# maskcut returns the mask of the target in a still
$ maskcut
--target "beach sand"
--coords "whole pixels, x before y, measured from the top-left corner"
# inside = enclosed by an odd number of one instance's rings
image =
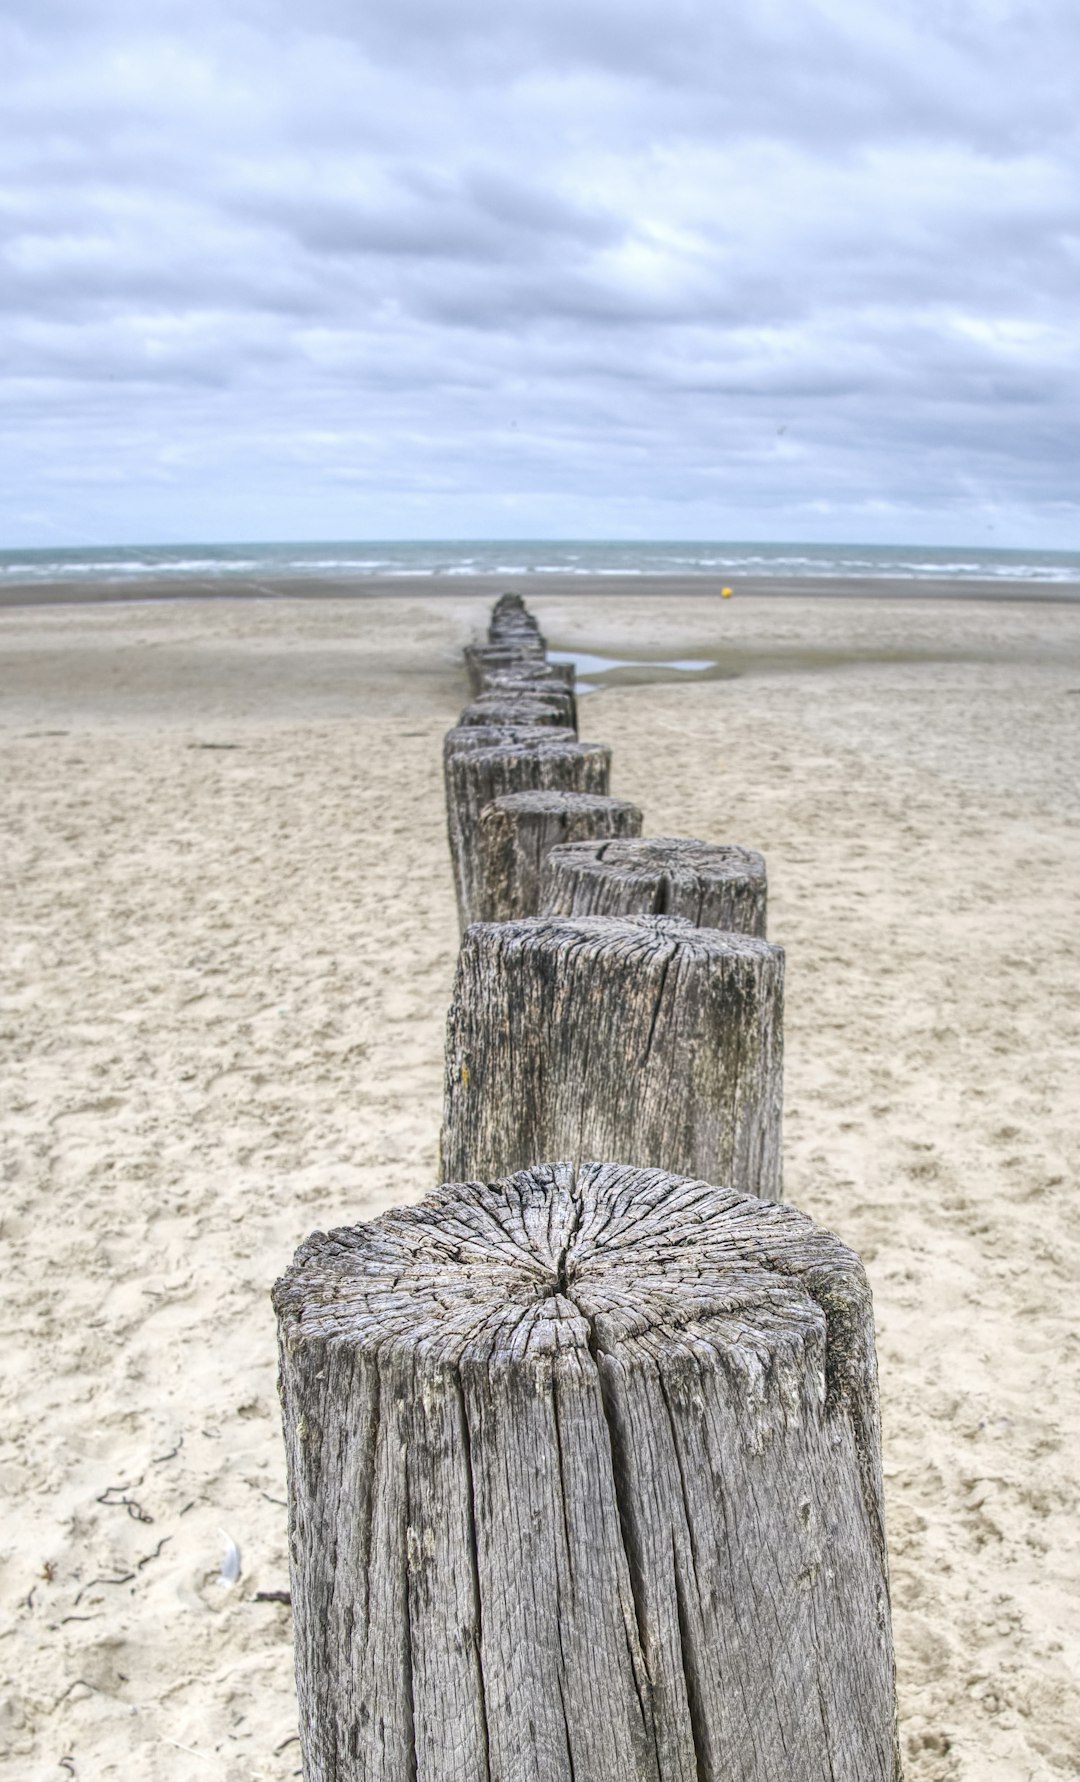
[[[0,1776],[156,1782],[281,1782],[298,1774],[288,1607],[256,1597],[288,1588],[271,1285],[308,1231],[366,1218],[435,1184],[443,1028],[457,945],[444,831],[439,741],[467,696],[459,655],[499,589],[469,587],[445,596],[12,607],[0,612],[4,971],[0,1016],[5,1314],[0,1592]],[[902,1733],[909,1782],[1024,1782],[1080,1775],[1076,1230],[1080,832],[1080,607],[994,601],[642,598],[529,590],[551,645],[645,664],[582,702],[582,733],[614,746],[613,790],[643,804],[648,834],[684,834],[760,847],[770,866],[770,933],[788,952],[785,1196],[862,1253],[876,1297]],[[655,660],[720,664],[689,681]],[[220,1580],[228,1541],[240,1547],[240,1580]]]

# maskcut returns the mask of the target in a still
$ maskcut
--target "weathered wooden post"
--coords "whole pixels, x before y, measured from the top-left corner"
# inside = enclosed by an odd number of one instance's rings
[[[551,665],[546,665],[536,671],[504,672],[484,672],[481,678],[481,692],[475,697],[479,700],[489,697],[513,698],[538,696],[547,699],[555,698],[562,702],[566,711],[566,723],[577,729],[577,704],[574,680],[553,673]]]
[[[290,1547],[301,1753],[309,1782],[900,1782],[881,1481],[878,1402],[870,1293],[858,1258],[799,1212],[656,1171],[592,1163],[535,1167],[509,1180],[449,1186],[369,1224],[311,1237],[275,1289],[290,1510]]]
[[[514,791],[552,789],[608,795],[611,751],[602,744],[552,741],[451,753],[445,757],[449,840],[462,930],[476,919],[480,869],[475,844],[476,827],[482,810],[497,797]]]
[[[520,792],[497,798],[481,812],[475,838],[479,883],[477,920],[505,922],[536,914],[542,870],[549,853],[557,844],[595,838],[640,835],[643,820],[641,810],[629,800],[567,792]]]
[[[682,838],[577,840],[550,850],[543,868],[536,907],[539,914],[576,915],[668,914],[685,918],[698,926],[765,936],[767,889],[765,862],[761,854],[745,848]]]
[[[552,662],[546,658],[526,657],[511,663],[482,668],[480,672],[483,688],[499,688],[511,683],[515,684],[521,681],[557,681],[573,691],[576,680],[576,669],[573,663]]]
[[[465,706],[460,723],[472,722],[485,723],[484,713],[490,713],[490,723],[536,723],[535,713],[541,714],[540,723],[559,723],[571,731],[576,727],[576,703],[568,688],[552,681],[541,683],[522,682],[514,686],[481,692]]]
[[[496,644],[521,638],[538,639],[543,645],[544,641],[537,619],[527,609],[524,599],[520,594],[508,592],[500,596],[493,606],[488,633],[489,643]]]
[[[551,700],[547,696],[515,695],[493,695],[489,693],[480,696],[463,708],[458,720],[459,725],[540,724],[570,729],[567,701]]]
[[[547,1157],[613,1157],[724,1182],[765,1199],[779,1199],[781,1178],[783,952],[759,938],[696,928],[680,918],[537,917],[504,924],[477,924],[464,938],[448,1020],[441,1171],[446,1179],[493,1178]]]
[[[469,678],[471,692],[474,696],[481,691],[482,676],[485,672],[513,670],[516,666],[531,663],[542,665],[546,661],[543,643],[539,640],[531,641],[526,639],[508,644],[467,646],[464,651],[465,663]]]
[[[445,734],[443,746],[444,765],[451,754],[495,747],[558,742],[574,743],[577,739],[575,731],[547,725],[527,724],[499,725],[459,724]]]

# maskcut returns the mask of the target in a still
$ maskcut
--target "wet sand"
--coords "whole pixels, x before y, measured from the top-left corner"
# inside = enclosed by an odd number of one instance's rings
[[[438,765],[440,738],[467,697],[459,652],[491,603],[480,594],[23,606],[0,613],[0,743],[6,967],[0,1006],[7,1337],[3,1383],[0,1774],[20,1781],[64,1775],[156,1782],[283,1782],[297,1772],[288,1608],[257,1596],[288,1587],[270,1283],[308,1230],[365,1218],[434,1184],[445,1010],[457,950]],[[574,591],[529,593],[553,647],[631,663],[645,684],[608,683],[582,701],[582,732],[614,746],[613,790],[643,803],[647,829],[758,846],[770,863],[770,935],[788,949],[785,1195],[862,1253],[875,1290],[902,1723],[908,1782],[1050,1782],[1075,1774],[1080,1660],[1075,1184],[1077,1176],[1080,607],[1038,602],[635,599]],[[242,1550],[239,1582],[221,1582],[224,1533]],[[717,673],[657,668],[695,658]]]
[[[490,603],[503,591],[520,591],[530,603],[599,598],[641,599],[654,604],[671,600],[716,600],[726,580],[723,576],[575,575],[559,573],[509,574],[497,576],[445,575],[338,577],[264,576],[126,578],[114,580],[5,581],[0,587],[0,607],[65,604],[76,605],[139,601],[249,599],[327,600],[340,598],[425,600],[436,598]],[[740,576],[729,579],[737,597],[767,598],[925,601],[1030,602],[1056,604],[1080,602],[1080,583],[938,578]]]

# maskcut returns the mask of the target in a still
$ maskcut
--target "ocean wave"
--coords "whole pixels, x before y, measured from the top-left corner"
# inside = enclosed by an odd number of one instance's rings
[[[749,541],[730,544],[690,541],[640,543],[519,540],[396,544],[385,541],[315,541],[311,544],[171,547],[142,546],[0,552],[0,580],[4,585],[54,582],[127,584],[153,578],[182,584],[185,578],[209,578],[225,586],[236,578],[354,577],[359,585],[374,578],[437,580],[523,578],[542,582],[559,575],[582,582],[672,576],[738,583],[739,579],[773,577],[813,585],[826,580],[974,582],[1056,586],[1080,583],[1080,553],[924,547],[816,546],[799,542],[774,546]]]

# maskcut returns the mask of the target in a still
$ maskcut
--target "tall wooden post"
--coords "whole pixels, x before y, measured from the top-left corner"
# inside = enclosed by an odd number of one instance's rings
[[[611,751],[599,743],[554,742],[454,752],[445,758],[449,840],[462,930],[477,918],[480,869],[475,843],[476,827],[482,810],[494,799],[512,791],[554,789],[608,795]]]
[[[767,884],[765,862],[761,854],[738,846],[713,844],[685,838],[580,840],[549,851],[542,874],[537,906],[538,913],[568,915],[666,914],[683,917],[698,926],[765,936]]]
[[[448,1022],[441,1168],[446,1179],[494,1178],[546,1157],[614,1157],[719,1181],[766,1199],[779,1199],[781,1183],[783,953],[760,938],[696,928],[681,918],[535,918],[473,927],[463,941]]]
[[[301,1752],[306,1782],[875,1782],[900,1782],[882,1497],[875,1357],[869,1289],[857,1257],[799,1213],[658,1171],[596,1163],[534,1167],[510,1180],[447,1186],[368,1225],[314,1234],[277,1287]]]
[[[479,875],[478,920],[504,922],[536,914],[542,872],[551,850],[561,843],[641,834],[642,811],[628,800],[569,792],[519,792],[496,799],[481,812],[476,838]]]

